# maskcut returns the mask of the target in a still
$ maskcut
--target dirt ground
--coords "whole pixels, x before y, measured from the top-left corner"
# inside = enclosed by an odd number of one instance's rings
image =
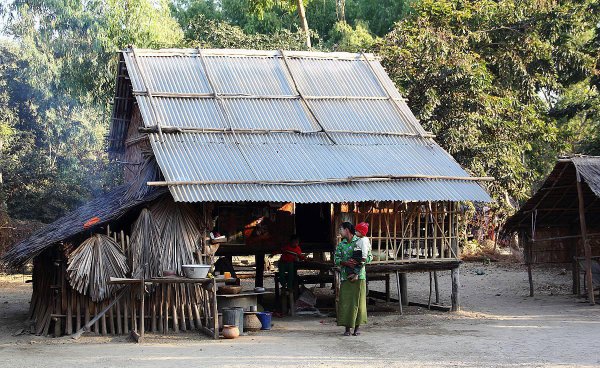
[[[23,276],[0,276],[0,367],[67,367],[83,363],[88,367],[107,367],[264,366],[345,367],[366,364],[370,367],[511,367],[600,366],[600,306],[593,307],[569,294],[571,284],[569,272],[559,267],[535,268],[536,297],[528,297],[527,275],[522,265],[486,265],[470,263],[461,268],[461,297],[462,311],[457,313],[434,312],[422,308],[408,307],[404,316],[382,310],[396,308],[395,304],[377,303],[369,314],[369,323],[358,337],[343,337],[341,328],[336,326],[334,318],[307,316],[274,320],[274,330],[252,333],[234,340],[211,340],[191,332],[175,335],[148,338],[144,344],[134,344],[124,338],[86,336],[76,341],[66,338],[52,338],[29,335],[12,336],[24,326],[31,288]],[[410,274],[409,279],[409,300],[427,302],[429,278],[427,274]],[[450,301],[450,277],[448,273],[440,273],[441,299],[447,305]],[[383,282],[372,282],[370,288],[383,291]]]

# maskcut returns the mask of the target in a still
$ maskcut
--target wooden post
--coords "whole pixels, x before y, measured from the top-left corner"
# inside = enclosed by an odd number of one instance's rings
[[[100,334],[99,321],[100,320],[96,320],[94,324],[94,332],[97,336],[98,335]],[[98,312],[98,304],[94,302],[90,300],[89,302],[92,304],[93,309],[93,313],[95,316]]]
[[[526,241],[526,235],[524,231],[519,231],[519,243],[523,244],[525,260],[526,262],[528,275],[529,287],[530,291],[528,296],[533,297],[534,295],[534,291],[531,265],[532,259],[532,250],[533,242]],[[535,235],[532,231],[532,236],[536,236]]]
[[[145,282],[143,272],[142,273],[140,285],[140,314],[139,331],[140,337],[138,341],[139,343],[143,342],[145,327]]]
[[[532,297],[534,296],[534,288],[532,274],[532,252],[533,242],[528,242],[526,246],[527,246],[527,259],[528,277],[530,292],[529,296]]]
[[[169,290],[173,289],[173,297],[171,301],[172,321],[173,326],[173,330],[175,333],[179,333],[179,325],[177,309],[178,295],[177,291],[176,284],[169,284]]]
[[[404,306],[408,306],[408,301],[407,280],[407,274],[405,273],[400,273],[400,284],[401,298],[402,303]]]
[[[73,293],[75,297],[76,305],[76,310],[75,308],[76,314],[75,313],[76,318],[76,328],[74,329],[79,330],[81,327],[81,296],[74,290],[73,289]]]
[[[52,321],[54,321],[54,337],[56,338],[61,336],[61,318],[59,317],[52,317]]]
[[[75,291],[71,291],[67,297],[67,308],[66,325],[66,329],[65,334],[69,334],[68,335],[72,334],[72,306],[73,308],[72,297]]]
[[[432,288],[433,280],[432,273],[430,270],[429,275],[429,288],[428,305],[428,309],[431,309],[431,303],[433,287]]]
[[[111,307],[109,310],[109,322],[110,334],[112,335],[116,335],[115,329],[114,318],[114,313],[113,311],[114,307]]]
[[[578,171],[577,174],[577,180],[576,180],[578,196],[579,214],[582,241],[584,246],[585,259],[586,263],[586,283],[588,295],[588,300],[591,305],[595,305],[592,273],[591,258],[591,250],[587,233],[584,202],[583,193],[581,185],[581,177]]]
[[[387,273],[385,275],[385,282],[386,298],[386,302],[388,302],[389,303],[391,298],[390,295],[390,275],[391,274]]]
[[[122,322],[121,311],[121,306],[120,301],[117,301],[116,305],[116,309],[117,327],[117,334],[121,335],[122,334],[123,334]]]
[[[439,291],[438,276],[437,271],[433,271],[434,278],[435,296],[435,304],[439,304],[440,299],[439,295]]]
[[[101,331],[102,335],[107,335],[108,333],[106,318],[106,314],[103,314],[101,318]],[[100,307],[104,308],[104,307],[106,303],[104,300],[101,305],[98,305],[98,307]]]
[[[451,297],[451,311],[460,311],[459,286],[460,288],[459,273],[459,267],[451,269],[452,290]]]
[[[219,337],[219,330],[218,315],[217,294],[217,289],[216,280],[213,279],[212,284],[211,293],[212,304],[212,308],[213,320],[212,318],[214,333],[214,339],[218,339]]]
[[[264,271],[265,263],[264,259],[265,255],[264,253],[260,253],[255,255],[256,272],[255,281],[255,287],[263,287],[264,281]]]
[[[157,287],[152,295],[151,293],[151,315],[151,331],[155,333],[158,332],[157,323],[157,310],[156,306],[159,301],[158,294],[157,290],[159,289]]]
[[[396,272],[396,283],[398,295],[399,308],[400,314],[401,316],[403,313],[403,304],[404,302],[402,294],[403,294],[403,290],[401,290],[400,281],[400,274],[397,270]]]

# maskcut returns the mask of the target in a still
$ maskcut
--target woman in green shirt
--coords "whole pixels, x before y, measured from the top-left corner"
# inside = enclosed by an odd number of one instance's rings
[[[366,273],[364,264],[360,271],[357,282],[352,282],[347,280],[346,267],[354,267],[358,264],[352,257],[353,249],[359,238],[355,234],[354,226],[348,222],[343,222],[339,231],[342,238],[336,249],[334,256],[334,261],[337,266],[341,266],[341,286],[339,292],[339,298],[337,314],[337,325],[345,327],[344,337],[351,335],[351,328],[355,328],[353,335],[357,336],[361,333],[359,331],[360,325],[367,323],[366,296]],[[369,252],[366,263],[370,263],[373,255]]]

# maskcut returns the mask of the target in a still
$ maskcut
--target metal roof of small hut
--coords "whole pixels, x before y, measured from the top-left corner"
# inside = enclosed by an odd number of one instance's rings
[[[155,156],[173,198],[185,202],[212,201],[285,201],[301,203],[398,200],[411,201],[490,201],[488,194],[458,163],[433,140],[433,136],[422,128],[377,59],[372,54],[273,51],[180,49],[149,50],[129,48],[121,52],[109,148],[112,153],[123,153],[131,116],[133,95],[138,106]]]
[[[508,233],[517,231],[521,228],[528,229],[532,227],[533,215],[535,220],[535,227],[541,227],[565,226],[579,221],[577,184],[578,176],[585,185],[582,185],[587,220],[592,223],[600,220],[600,161],[600,156],[574,156],[559,159],[543,184],[529,200],[521,207],[519,211],[509,218],[504,226],[503,232]]]

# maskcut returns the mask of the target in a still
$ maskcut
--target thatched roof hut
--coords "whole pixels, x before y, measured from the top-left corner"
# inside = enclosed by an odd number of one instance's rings
[[[529,265],[537,263],[571,263],[573,274],[573,293],[579,293],[580,285],[580,270],[585,270],[591,275],[591,264],[586,260],[599,258],[600,254],[600,200],[600,156],[572,156],[558,159],[555,166],[542,185],[530,199],[512,216],[508,219],[503,229],[504,234],[518,233],[520,242],[524,245],[526,260]],[[533,287],[530,268],[531,295],[533,293]],[[593,292],[590,296],[593,301]]]

